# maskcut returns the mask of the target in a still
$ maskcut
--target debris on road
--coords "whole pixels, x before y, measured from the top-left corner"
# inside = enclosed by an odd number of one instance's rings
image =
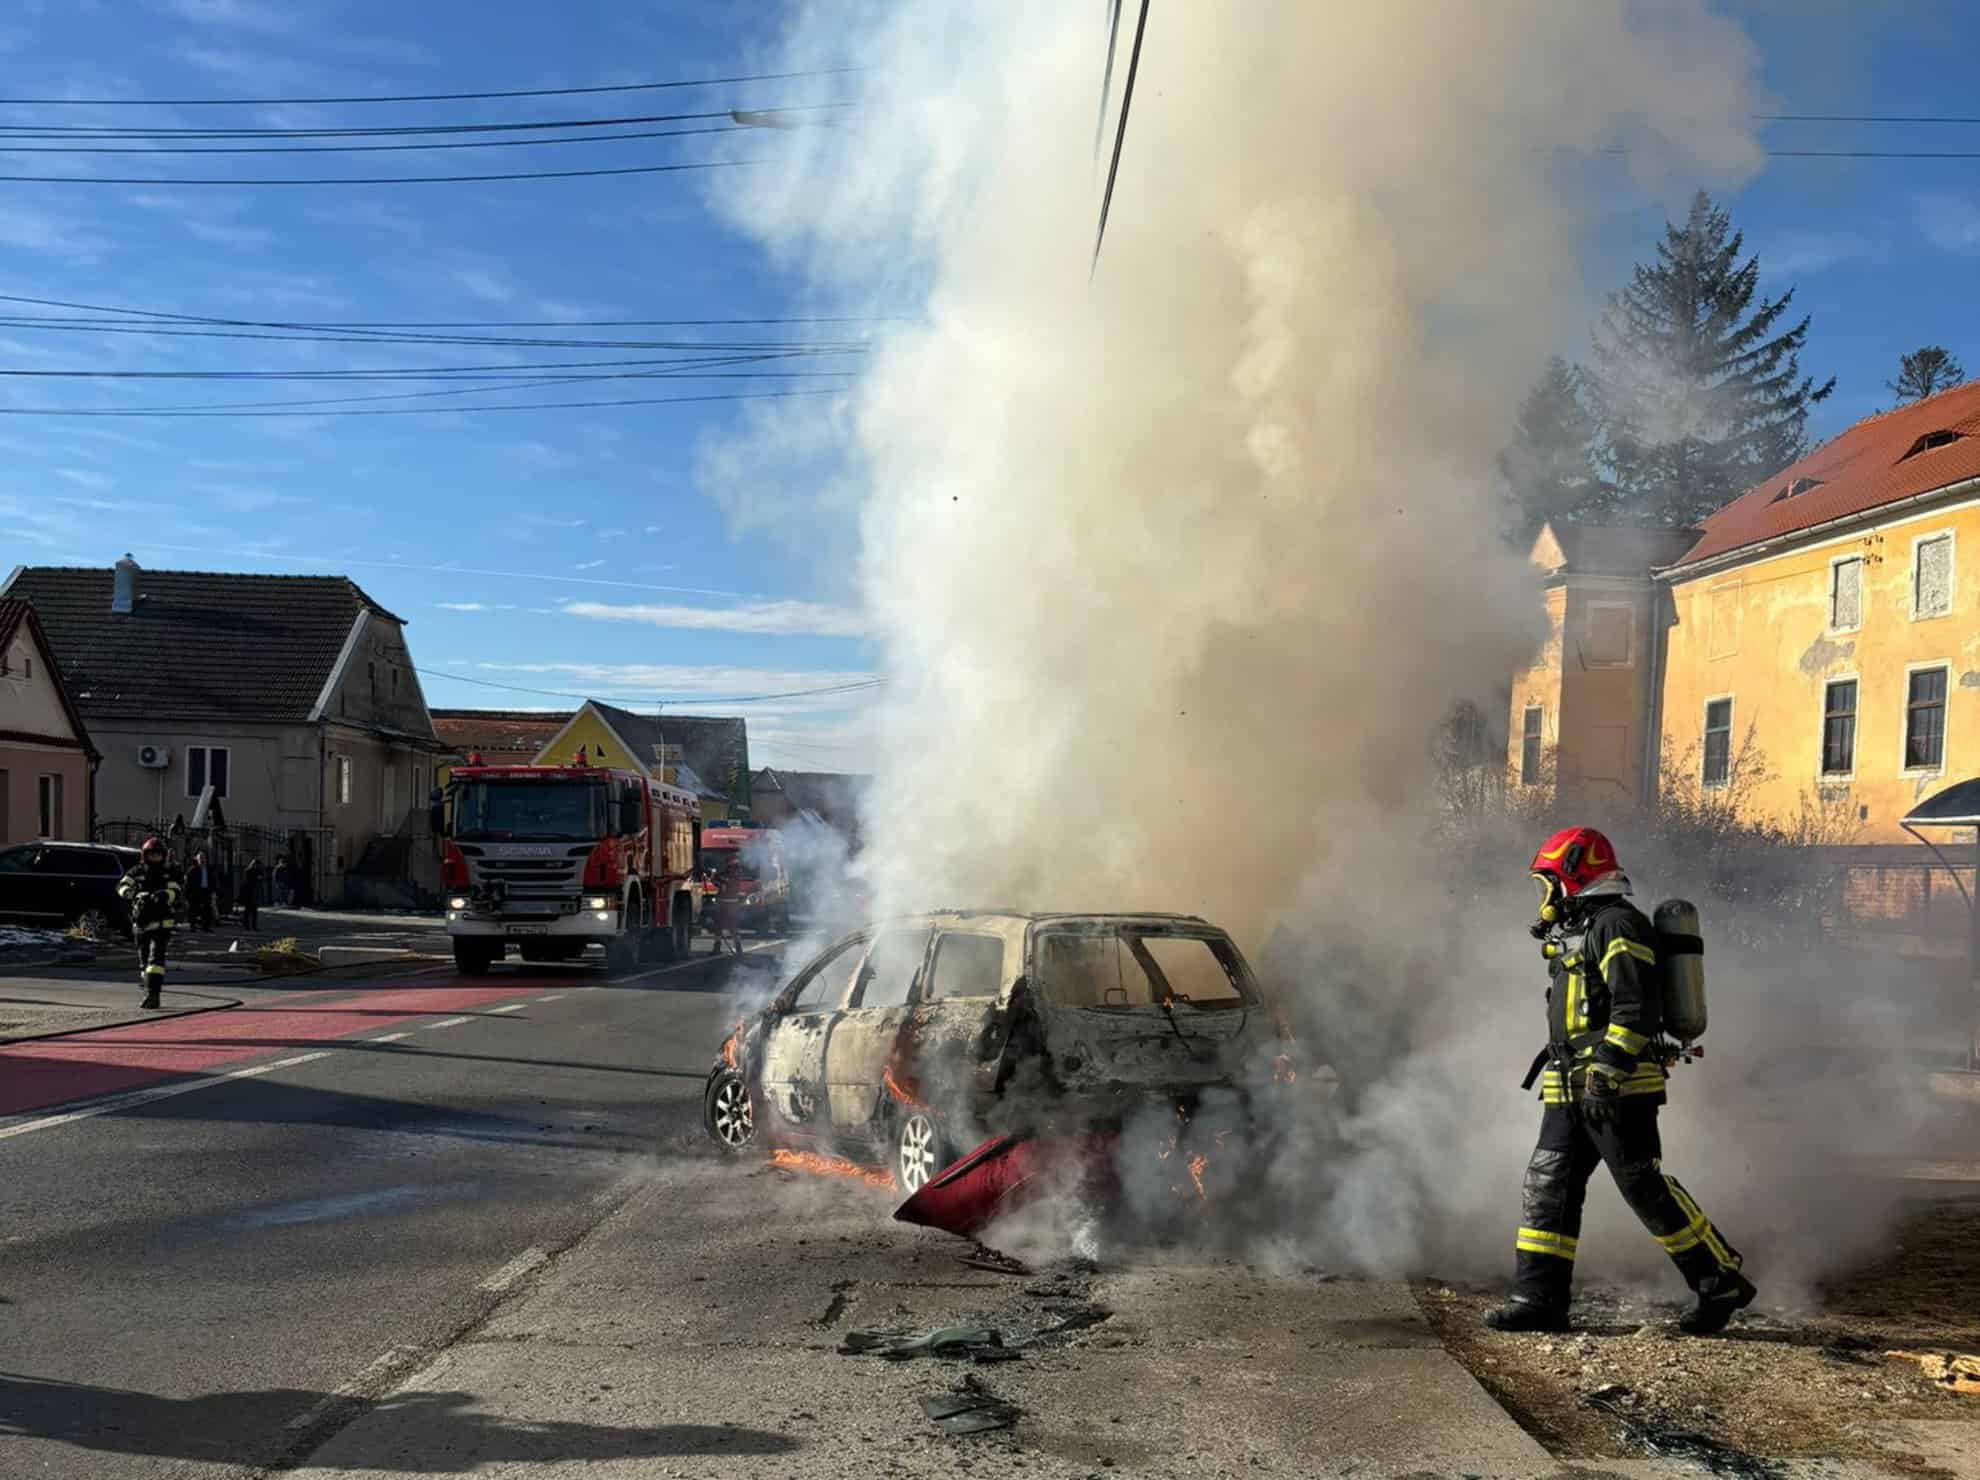
[[[1585,1395],[1584,1402],[1612,1418],[1629,1442],[1651,1457],[1690,1460],[1717,1475],[1737,1477],[1741,1480],[1770,1480],[1787,1472],[1781,1462],[1759,1458],[1677,1424],[1669,1415],[1642,1401],[1632,1389],[1622,1384],[1608,1384]]]
[[[1012,1427],[1021,1411],[1014,1405],[989,1393],[972,1375],[965,1377],[961,1388],[953,1392],[923,1397],[918,1400],[924,1415],[946,1434],[963,1435],[1000,1430]]]
[[[1926,1353],[1898,1350],[1885,1352],[1887,1358],[1912,1362],[1918,1365],[1923,1375],[1952,1393],[1980,1396],[1980,1356],[1948,1353]]]
[[[1034,1272],[1020,1260],[978,1243],[970,1254],[957,1256],[957,1262],[963,1265],[999,1274],[1027,1278]]]
[[[888,1361],[903,1361],[925,1356],[946,1360],[966,1360],[979,1363],[1017,1360],[1019,1353],[1004,1344],[1002,1333],[993,1327],[957,1325],[918,1334],[899,1330],[847,1331],[837,1352],[842,1355],[877,1355]]]
[[[883,1190],[893,1190],[894,1182],[891,1173],[864,1167],[845,1158],[813,1152],[780,1148],[771,1152],[770,1165],[778,1171],[841,1177]]]

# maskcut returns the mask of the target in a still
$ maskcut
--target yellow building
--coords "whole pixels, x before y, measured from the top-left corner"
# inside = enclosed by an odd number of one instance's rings
[[[1685,768],[1704,788],[1736,786],[1747,809],[1782,822],[1819,813],[1863,843],[1908,843],[1897,823],[1920,799],[1951,782],[1980,774],[1980,385],[1968,385],[1862,422],[1707,519],[1693,547],[1660,575],[1669,593],[1661,668],[1659,731],[1666,765]]]
[[[590,764],[635,769],[649,777],[695,790],[701,799],[703,822],[712,823],[748,816],[750,776],[745,722],[740,718],[641,714],[597,701],[587,701],[536,752],[534,764],[560,764],[571,760],[582,746]]]
[[[1509,720],[1509,768],[1515,785],[1552,785],[1561,797],[1593,805],[1642,799],[1655,784],[1653,730],[1658,626],[1654,619],[1663,597],[1652,571],[1680,557],[1693,542],[1695,531],[1548,525],[1537,536],[1529,557],[1541,572],[1550,632],[1531,666],[1514,675]]]

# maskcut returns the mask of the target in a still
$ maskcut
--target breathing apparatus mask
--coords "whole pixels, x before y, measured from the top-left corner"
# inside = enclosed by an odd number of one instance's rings
[[[1570,903],[1559,879],[1553,875],[1536,871],[1531,876],[1540,891],[1536,920],[1529,926],[1530,934],[1537,940],[1546,941],[1551,935],[1557,935],[1565,924],[1569,911]]]

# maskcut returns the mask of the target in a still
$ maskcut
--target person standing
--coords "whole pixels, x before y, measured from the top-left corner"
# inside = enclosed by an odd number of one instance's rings
[[[183,903],[182,887],[161,839],[149,836],[141,846],[139,863],[121,879],[117,892],[129,907],[133,932],[138,944],[141,985],[145,991],[140,1006],[145,1009],[159,1009],[167,950],[172,930]]]
[[[189,928],[193,930],[212,928],[212,880],[204,849],[195,853],[186,877],[186,893],[188,898]]]
[[[262,864],[260,858],[251,856],[242,870],[240,888],[241,925],[246,931],[258,930],[258,909],[262,884]]]
[[[741,918],[746,881],[740,861],[732,855],[721,867],[717,874],[718,893],[716,906],[714,954],[722,954],[726,940],[732,941],[735,955],[742,956]]]
[[[1565,1331],[1587,1183],[1597,1166],[1606,1164],[1626,1203],[1675,1264],[1697,1299],[1678,1324],[1689,1335],[1717,1334],[1758,1292],[1742,1272],[1742,1259],[1683,1186],[1662,1169],[1658,1111],[1666,1103],[1662,980],[1657,949],[1663,938],[1627,898],[1632,888],[1607,837],[1590,827],[1559,830],[1542,844],[1529,869],[1542,894],[1534,932],[1550,965],[1547,1047],[1535,1061],[1524,1087],[1541,1077],[1542,1124],[1524,1181],[1513,1292],[1485,1324],[1500,1331]]]

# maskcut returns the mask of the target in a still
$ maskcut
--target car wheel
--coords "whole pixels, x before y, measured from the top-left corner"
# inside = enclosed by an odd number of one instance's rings
[[[900,1116],[897,1122],[893,1171],[899,1189],[906,1195],[915,1193],[956,1158],[938,1121],[926,1111],[912,1110]]]
[[[457,970],[463,974],[478,975],[489,971],[502,948],[464,937],[456,937],[453,942],[453,954]]]
[[[606,971],[611,974],[619,974],[629,971],[637,964],[639,935],[636,929],[609,938],[605,943]]]
[[[723,1069],[711,1078],[704,1096],[704,1121],[706,1130],[724,1152],[735,1154],[746,1150],[754,1143],[755,1133],[753,1100],[747,1082],[740,1073],[732,1069]]]

